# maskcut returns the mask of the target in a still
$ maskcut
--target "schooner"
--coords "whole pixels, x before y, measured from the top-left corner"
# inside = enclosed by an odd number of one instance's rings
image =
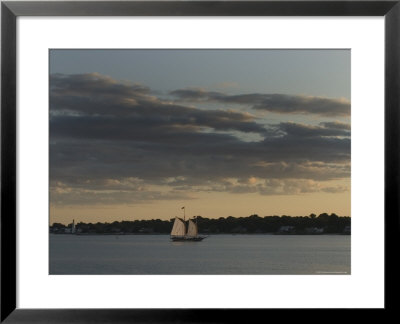
[[[171,231],[170,237],[172,241],[200,241],[202,240],[206,237],[198,235],[197,219],[196,218],[196,222],[191,219],[188,220],[187,224],[186,226],[185,215],[185,207],[181,207],[184,211],[184,219],[178,218],[180,217],[175,217],[175,219],[173,227]]]

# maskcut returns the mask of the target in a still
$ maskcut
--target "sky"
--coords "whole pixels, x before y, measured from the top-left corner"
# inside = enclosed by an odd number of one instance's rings
[[[327,212],[350,217],[350,50],[161,50],[50,50],[50,222],[106,222],[143,219],[170,219],[183,213],[182,206],[186,207],[186,218],[197,215],[213,218],[233,216],[306,215]]]

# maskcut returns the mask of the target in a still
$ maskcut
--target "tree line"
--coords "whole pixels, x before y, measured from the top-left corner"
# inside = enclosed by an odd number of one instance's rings
[[[349,230],[351,223],[351,217],[346,216],[340,217],[333,213],[331,214],[323,213],[319,215],[311,214],[308,216],[267,216],[261,217],[255,214],[247,217],[233,217],[207,218],[200,216],[195,217],[200,233],[209,234],[251,234],[266,233],[289,234],[342,233],[349,234]],[[85,234],[111,234],[115,233],[124,234],[168,234],[172,229],[174,218],[167,220],[156,219],[146,220],[123,221],[89,223],[80,222],[75,225],[75,232]],[[72,229],[72,223],[67,225],[59,223],[53,223],[50,227],[50,233],[65,233],[65,229]]]

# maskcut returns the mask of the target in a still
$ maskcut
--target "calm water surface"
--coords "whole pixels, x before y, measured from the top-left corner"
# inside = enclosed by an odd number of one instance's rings
[[[171,242],[168,235],[87,235],[50,235],[50,274],[333,274],[350,274],[350,246],[351,236],[343,235],[317,235],[313,236],[303,235],[211,235],[201,242]]]

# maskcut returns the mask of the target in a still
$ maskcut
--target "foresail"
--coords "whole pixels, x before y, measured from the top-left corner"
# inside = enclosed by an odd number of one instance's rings
[[[187,236],[194,237],[196,237],[198,234],[197,224],[195,223],[191,220],[189,220]]]
[[[186,233],[186,228],[184,223],[181,219],[177,218],[175,218],[174,224],[170,235],[173,236],[184,236]]]

